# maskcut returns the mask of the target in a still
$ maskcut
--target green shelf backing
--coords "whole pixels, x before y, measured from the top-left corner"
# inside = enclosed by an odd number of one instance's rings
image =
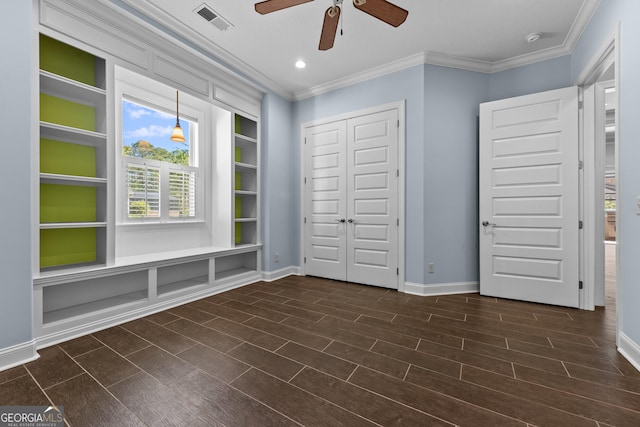
[[[235,147],[235,162],[241,163],[242,161],[242,151],[241,147]]]
[[[93,147],[41,138],[40,143],[40,169],[41,173],[47,173],[91,177],[96,177],[96,149]]]
[[[241,172],[235,172],[235,190],[242,190],[242,176]]]
[[[48,229],[40,230],[40,267],[42,268],[92,262],[96,261],[96,228],[79,228],[77,229]]]
[[[242,223],[235,223],[235,244],[241,244],[242,242],[242,238],[243,234],[242,229]]]
[[[46,94],[40,93],[40,120],[43,121],[67,126],[92,131],[96,131],[96,112],[95,108],[56,97]]]
[[[240,115],[236,114],[235,114],[234,118],[235,118],[234,122],[235,122],[234,126],[234,130],[236,134],[242,134],[242,118]]]
[[[47,223],[72,222],[96,222],[96,188],[92,187],[52,184],[41,184],[40,189],[40,223]]]
[[[240,197],[235,197],[235,218],[242,218],[242,198]]]
[[[95,57],[88,53],[41,34],[40,37],[40,69],[83,83],[93,86],[96,86]]]

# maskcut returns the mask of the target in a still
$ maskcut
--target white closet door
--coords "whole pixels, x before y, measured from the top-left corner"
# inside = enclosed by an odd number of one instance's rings
[[[347,124],[347,261],[347,281],[393,288],[397,288],[398,248],[397,188],[398,138],[398,111],[396,109],[350,119]]]
[[[346,140],[346,121],[340,121],[307,128],[305,132],[305,164],[306,180],[304,188],[305,232],[305,274],[340,280],[347,280],[346,265],[346,205],[347,201],[346,170],[347,153]]]

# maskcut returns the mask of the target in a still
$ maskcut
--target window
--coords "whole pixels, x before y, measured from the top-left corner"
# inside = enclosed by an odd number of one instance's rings
[[[175,116],[169,114],[138,101],[123,97],[122,102],[122,157],[127,167],[122,169],[126,176],[126,221],[163,221],[196,219],[198,206],[197,197],[198,168],[197,157],[197,122],[183,118],[179,120],[185,136],[185,143],[177,143],[168,139],[175,124]]]

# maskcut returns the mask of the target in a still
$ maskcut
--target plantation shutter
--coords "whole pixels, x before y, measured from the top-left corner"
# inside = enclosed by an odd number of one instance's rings
[[[127,212],[129,218],[156,218],[160,217],[160,172],[159,168],[151,167],[146,165],[134,164],[129,163],[127,166]]]
[[[196,173],[182,170],[169,170],[169,218],[194,218],[196,215]]]

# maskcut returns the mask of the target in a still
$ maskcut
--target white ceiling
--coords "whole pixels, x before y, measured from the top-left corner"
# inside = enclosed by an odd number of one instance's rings
[[[327,51],[318,51],[318,43],[325,10],[332,5],[332,0],[317,0],[266,15],[260,15],[254,11],[255,0],[119,0],[189,40],[198,47],[215,55],[248,77],[289,99],[300,99],[363,79],[421,63],[429,63],[491,73],[570,53],[601,0],[389,0],[395,4],[409,11],[408,19],[397,29],[355,9],[350,0],[344,0],[341,19],[343,35],[338,34],[333,48]],[[233,26],[223,32],[194,12],[204,3]],[[526,36],[535,32],[543,33],[540,40],[531,44],[525,41]],[[300,70],[293,65],[299,58],[307,62],[307,68]]]

